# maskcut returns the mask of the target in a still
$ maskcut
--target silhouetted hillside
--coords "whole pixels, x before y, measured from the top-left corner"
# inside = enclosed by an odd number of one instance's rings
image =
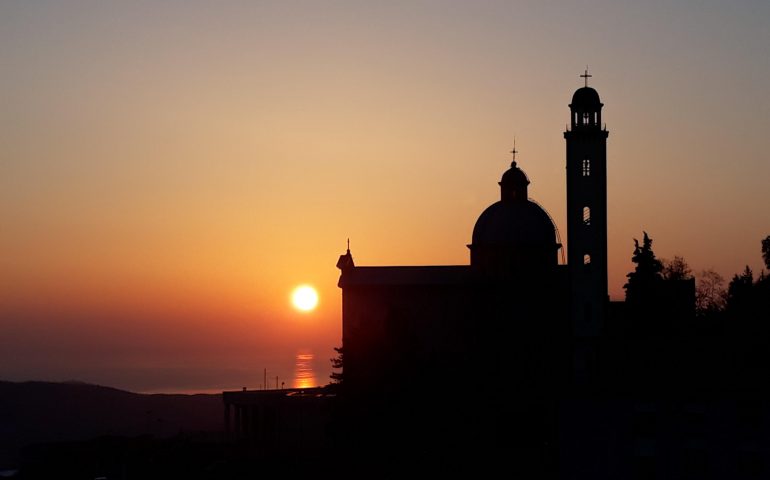
[[[15,461],[19,448],[30,443],[81,440],[103,435],[132,436],[147,434],[158,436],[169,436],[184,432],[216,432],[222,430],[222,395],[198,395],[138,394],[107,387],[76,383],[25,382],[19,383],[0,381],[0,465]]]

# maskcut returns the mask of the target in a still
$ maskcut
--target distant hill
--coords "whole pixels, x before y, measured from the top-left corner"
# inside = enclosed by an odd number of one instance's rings
[[[0,470],[4,464],[14,463],[21,447],[32,443],[81,440],[103,435],[132,436],[148,434],[163,438],[185,432],[219,432],[223,430],[223,411],[222,396],[217,394],[182,395],[178,394],[137,394],[112,388],[75,382],[60,383],[40,382],[24,382],[20,383],[0,381]]]

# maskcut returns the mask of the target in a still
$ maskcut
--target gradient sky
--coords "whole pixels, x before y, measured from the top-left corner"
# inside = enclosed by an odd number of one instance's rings
[[[610,287],[612,298],[621,298],[635,238],[649,231],[658,257],[684,256],[696,272],[711,267],[728,278],[747,264],[760,271],[760,240],[770,233],[770,163],[766,144],[770,121],[770,4],[766,1],[478,1],[358,2],[32,1],[0,2],[0,367],[0,379],[82,380],[142,391],[205,390],[259,385],[265,367],[270,377],[292,378],[296,354],[314,352],[317,377],[325,381],[333,346],[340,344],[341,314],[335,262],[349,236],[354,257],[359,265],[468,264],[472,226],[483,209],[499,198],[497,182],[509,163],[513,136],[517,138],[519,164],[531,178],[530,195],[550,212],[565,237],[564,129],[569,118],[567,105],[587,63],[602,99],[608,130]],[[321,295],[319,309],[307,315],[293,311],[287,298],[298,283],[314,283]]]

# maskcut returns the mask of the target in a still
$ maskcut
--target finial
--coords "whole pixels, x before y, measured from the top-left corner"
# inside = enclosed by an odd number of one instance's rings
[[[587,83],[588,79],[589,78],[593,76],[588,73],[588,65],[586,65],[586,67],[585,71],[583,75],[580,75],[580,77],[585,79],[585,85],[583,86],[587,87]]]
[[[347,242],[347,254],[350,254],[350,240],[348,237]]]
[[[516,167],[516,155],[518,152],[516,148],[516,140],[514,136],[513,148],[510,152],[512,155],[512,160],[511,167]]]

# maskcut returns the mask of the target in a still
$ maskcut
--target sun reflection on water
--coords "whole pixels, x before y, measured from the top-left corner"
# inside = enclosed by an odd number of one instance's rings
[[[309,388],[317,386],[316,379],[313,367],[314,355],[311,351],[301,350],[296,354],[293,387],[296,388]]]

